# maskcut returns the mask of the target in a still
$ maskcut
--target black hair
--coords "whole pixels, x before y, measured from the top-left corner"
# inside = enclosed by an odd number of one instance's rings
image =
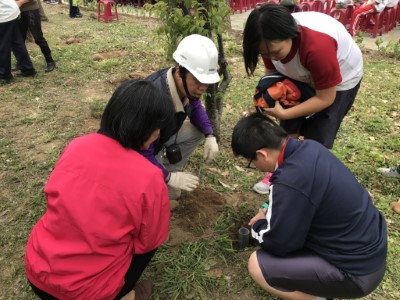
[[[151,82],[144,80],[128,80],[123,83],[115,90],[104,111],[102,117],[99,132],[108,136],[119,142],[123,147],[133,149],[138,151],[149,138],[154,131],[171,125],[174,117],[174,108],[170,97],[166,95]]]
[[[183,66],[180,65],[178,66],[179,70],[180,75],[179,73],[179,75],[182,79],[186,79],[186,75],[189,71]]]
[[[296,6],[294,3],[293,5],[279,4],[286,8],[292,13],[293,13],[296,7]]]
[[[265,114],[261,113],[254,113],[241,119],[234,128],[232,135],[231,146],[234,154],[249,159],[255,159],[256,151],[265,148],[276,150],[280,150],[287,136],[286,131]]]
[[[259,49],[260,42],[265,41],[282,41],[291,38],[297,38],[299,34],[299,30],[295,20],[288,9],[282,5],[270,3],[267,3],[254,9],[250,14],[246,22],[243,34],[243,55],[246,71],[248,75],[253,74],[258,63]]]
[[[187,98],[192,101],[196,101],[197,99],[191,95],[188,89],[186,80],[187,78],[187,74],[191,72],[183,66],[182,65],[178,65],[179,71],[179,76],[181,77],[183,85]],[[175,67],[173,71],[175,74],[176,69]],[[197,79],[196,76],[195,78]]]

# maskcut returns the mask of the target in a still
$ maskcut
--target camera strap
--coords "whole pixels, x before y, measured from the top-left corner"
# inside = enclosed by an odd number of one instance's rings
[[[174,144],[177,144],[177,139],[179,131],[179,129],[176,133],[175,141]]]
[[[193,101],[198,100],[195,97],[191,96],[187,87],[186,79],[186,75],[188,71],[185,67],[181,66],[179,66],[180,77],[182,78],[182,81],[184,89],[186,93],[187,98],[191,101]]]

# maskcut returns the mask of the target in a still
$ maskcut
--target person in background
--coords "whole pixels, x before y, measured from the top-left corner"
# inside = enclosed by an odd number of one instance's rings
[[[260,208],[257,214],[249,221],[252,236],[258,243],[261,248],[251,254],[248,264],[248,270],[254,281],[266,291],[279,298],[291,300],[298,299],[310,300],[332,298],[359,298],[370,294],[383,279],[386,267],[387,245],[387,229],[385,219],[374,205],[369,193],[357,180],[348,168],[326,148],[313,140],[299,140],[288,137],[286,131],[265,114],[256,113],[240,120],[234,128],[231,143],[233,152],[251,161],[255,167],[264,172],[272,172],[269,202],[268,208]]]
[[[369,0],[364,3],[356,8],[355,9],[352,15],[352,17],[350,23],[349,32],[351,36],[355,36],[356,35],[360,25],[361,20],[367,16],[368,15],[382,12],[385,8],[386,7],[395,7],[398,3],[399,0]]]
[[[304,136],[305,139],[314,139],[330,150],[343,119],[350,109],[356,97],[363,74],[363,60],[361,51],[342,24],[330,16],[316,12],[300,12],[291,14],[289,10],[280,5],[268,3],[254,9],[250,14],[245,25],[243,40],[243,54],[246,72],[250,75],[254,74],[260,55],[263,61],[267,74],[278,71],[289,78],[306,83],[315,89],[316,95],[299,105],[285,109],[278,103],[272,108],[264,108],[264,112],[280,120],[280,125],[293,137]],[[265,179],[257,184],[263,186],[263,191],[269,192],[268,173]]]
[[[20,31],[18,25],[18,20],[20,13],[19,6],[15,0],[0,0],[0,84],[7,84],[12,82],[14,78],[11,72],[11,55],[12,49],[15,49],[15,56],[20,66],[20,75],[26,77],[35,76],[37,73],[30,58]]]
[[[335,0],[336,7],[335,5],[335,7],[339,9],[346,8],[350,5],[351,6],[355,5],[353,0]]]
[[[42,22],[47,22],[49,20],[45,13],[44,8],[43,10],[42,2],[39,0],[37,2],[39,6],[39,10],[40,16]]]
[[[19,21],[19,27],[22,34],[23,39],[26,40],[28,29],[33,37],[35,42],[40,48],[46,62],[45,72],[49,72],[53,71],[56,67],[55,61],[52,56],[50,48],[46,40],[43,35],[41,24],[41,19],[38,2],[36,2],[41,0],[17,0],[17,3],[21,3],[20,9],[21,11],[21,17]],[[17,68],[15,69],[20,69],[20,67],[17,63]],[[14,50],[13,48],[14,56],[15,54]]]
[[[46,4],[57,5],[57,4],[61,4],[61,0],[47,0],[49,1],[45,1]]]
[[[147,148],[159,135],[160,130],[173,119],[173,105],[151,82],[130,80],[121,84],[116,90],[109,101],[103,113],[99,131],[76,138],[69,143],[60,156],[44,188],[46,200],[46,211],[33,228],[27,243],[25,259],[26,274],[34,292],[42,299],[122,299],[149,300],[152,292],[152,283],[148,280],[137,282],[159,246],[167,239],[170,217],[170,209],[167,189],[162,172],[141,155],[140,151]]]
[[[176,201],[181,196],[181,190],[192,191],[198,186],[199,181],[198,177],[182,170],[189,158],[200,142],[205,138],[204,151],[204,159],[208,162],[215,158],[219,150],[216,138],[213,134],[213,128],[200,99],[207,89],[209,84],[217,83],[220,79],[218,72],[218,51],[213,41],[205,36],[194,34],[186,37],[181,41],[172,56],[178,65],[157,71],[146,78],[151,81],[167,95],[175,108],[175,122],[167,127],[161,130],[160,138],[147,150],[142,151],[142,154],[163,171],[165,180],[168,186],[170,199],[174,207],[178,205]]]
[[[80,10],[78,6],[77,0],[69,0],[69,14],[70,18],[82,18],[83,16],[80,12]]]

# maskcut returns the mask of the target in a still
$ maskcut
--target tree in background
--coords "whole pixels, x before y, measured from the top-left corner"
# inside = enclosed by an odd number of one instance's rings
[[[229,25],[229,18],[230,10],[225,0],[160,0],[153,5],[147,3],[145,8],[153,13],[162,20],[163,24],[156,30],[159,37],[166,37],[167,41],[165,48],[165,52],[167,59],[171,59],[174,51],[181,40],[185,37],[191,34],[200,34],[215,40],[219,53],[219,73],[222,79],[219,83],[210,85],[204,96],[207,113],[214,127],[214,133],[218,138],[220,135],[220,123],[222,115],[223,103],[223,95],[232,79],[225,56],[222,33]]]

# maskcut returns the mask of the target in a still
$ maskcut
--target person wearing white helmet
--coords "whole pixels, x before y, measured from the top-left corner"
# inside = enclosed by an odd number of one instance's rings
[[[157,71],[146,78],[151,81],[164,92],[169,94],[175,108],[175,122],[166,128],[161,129],[160,137],[148,150],[142,151],[143,155],[162,170],[168,187],[171,201],[177,200],[180,196],[181,190],[192,191],[199,185],[199,178],[191,173],[181,171],[191,155],[205,136],[204,153],[204,158],[207,163],[215,158],[219,150],[216,138],[213,134],[212,125],[200,100],[210,84],[218,83],[220,79],[218,72],[218,51],[213,41],[207,37],[196,34],[192,34],[184,38],[179,44],[172,56],[178,65]],[[171,210],[179,203],[171,202]]]

